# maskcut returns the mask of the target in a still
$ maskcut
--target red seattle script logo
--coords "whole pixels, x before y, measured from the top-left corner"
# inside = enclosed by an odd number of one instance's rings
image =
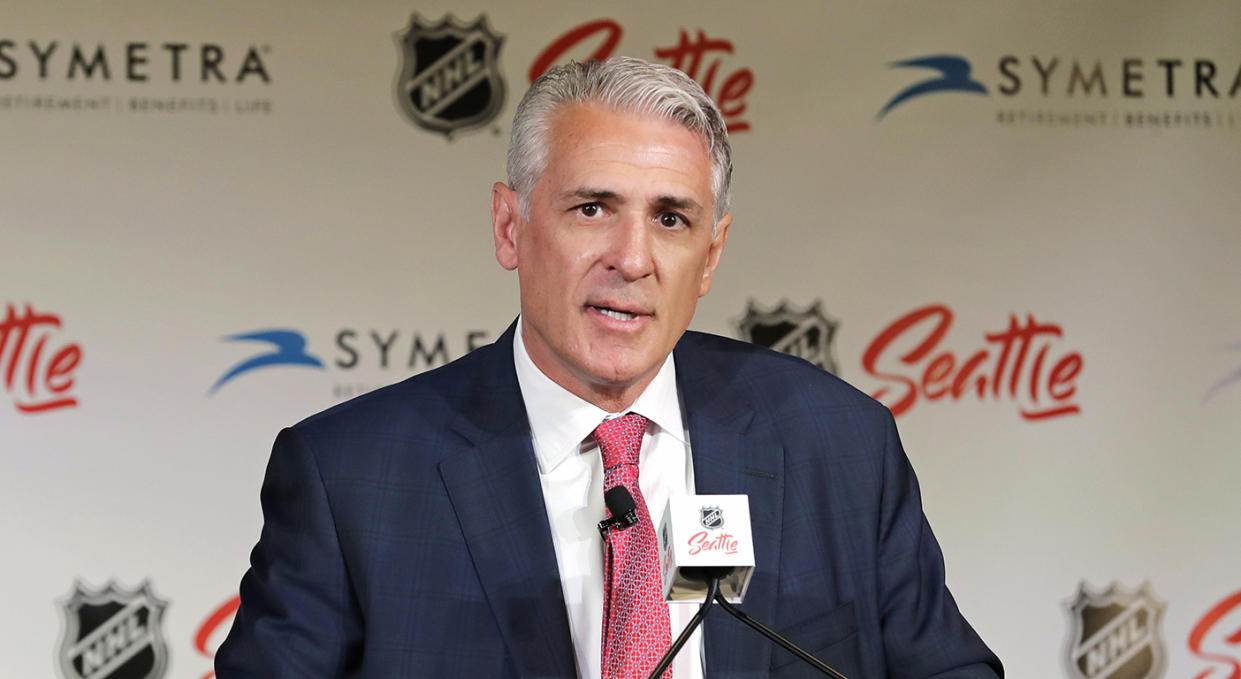
[[[724,118],[729,134],[751,129],[750,122],[740,119],[747,107],[745,97],[755,82],[753,72],[747,68],[736,69],[723,78],[717,89],[716,78],[722,63],[721,54],[734,54],[732,41],[709,38],[702,29],[698,29],[693,40],[685,29],[681,27],[677,44],[672,46],[654,49],[654,56],[681,70],[698,82],[714,100]],[[570,50],[598,33],[605,36],[599,47],[584,60],[608,58],[615,52],[624,30],[615,20],[600,19],[581,24],[558,37],[536,57],[529,70],[528,78],[531,83],[564,57]],[[705,71],[699,74],[705,58],[709,54]]]
[[[951,327],[954,315],[947,306],[936,304],[917,309],[898,319],[882,331],[870,344],[863,355],[862,364],[868,374],[894,384],[880,388],[870,395],[885,402],[896,417],[912,409],[920,396],[932,402],[948,396],[957,401],[971,388],[979,398],[1010,399],[1019,402],[1021,417],[1030,420],[1039,420],[1080,413],[1080,406],[1071,402],[1076,391],[1076,380],[1083,366],[1081,353],[1070,352],[1062,356],[1044,373],[1051,344],[1063,335],[1060,325],[1039,322],[1029,314],[1023,323],[1016,315],[1010,315],[1008,327],[1003,331],[983,334],[983,340],[990,345],[978,350],[961,362],[950,349],[932,355]],[[903,347],[916,340],[916,346],[895,357],[888,357],[898,344]],[[920,377],[901,375],[904,365],[914,370],[924,364]],[[1027,364],[1030,353],[1037,348],[1032,362]],[[898,384],[901,391],[892,399]]]
[[[1188,646],[1192,653],[1201,659],[1228,666],[1205,669],[1193,679],[1241,679],[1241,609],[1241,590],[1225,598],[1204,615],[1192,630],[1188,639]],[[1233,655],[1225,655],[1220,652],[1204,652],[1204,642],[1209,634],[1216,643],[1216,648],[1226,651],[1231,647]],[[1231,619],[1226,626],[1222,621],[1231,613]],[[1210,633],[1218,631],[1219,635]],[[1236,628],[1229,631],[1235,624]]]
[[[81,360],[82,352],[80,345],[72,342],[56,350],[47,346],[51,328],[61,328],[61,319],[54,314],[36,313],[28,303],[25,307],[24,314],[18,315],[13,305],[8,303],[6,315],[0,323],[0,369],[3,373],[4,385],[13,397],[15,406],[20,412],[29,413],[48,411],[77,405],[77,399],[67,394],[74,384],[73,373]],[[31,347],[27,342],[34,334],[40,334]],[[5,359],[9,345],[13,349]]]
[[[225,622],[233,618],[240,605],[240,596],[234,596],[219,607],[208,616],[200,626],[194,638],[194,648],[209,660],[214,660],[216,650],[219,645],[218,641],[208,649],[208,645],[217,631],[223,627]],[[215,675],[214,669],[201,677],[201,679],[212,679]],[[227,633],[227,628],[223,629]]]
[[[713,538],[708,538],[708,531],[700,531],[692,536],[688,541],[690,548],[688,553],[693,556],[703,552],[722,552],[729,555],[738,553],[738,542],[731,534],[722,533]]]

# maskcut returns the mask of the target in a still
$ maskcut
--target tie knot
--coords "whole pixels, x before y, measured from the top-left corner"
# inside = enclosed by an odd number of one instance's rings
[[[591,433],[600,448],[605,470],[626,464],[638,465],[642,438],[648,422],[647,418],[632,412],[623,416],[604,421]]]

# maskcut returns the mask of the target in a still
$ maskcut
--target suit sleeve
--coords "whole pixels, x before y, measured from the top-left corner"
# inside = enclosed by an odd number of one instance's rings
[[[218,679],[348,677],[359,663],[363,625],[338,539],[330,503],[311,444],[296,429],[284,429],[275,442],[261,492],[264,523],[259,541],[251,555],[251,565],[240,585],[241,604],[229,634],[217,653],[215,664]]]
[[[1001,663],[962,616],[946,586],[942,553],[922,510],[917,479],[900,443],[894,420],[886,409],[879,547],[880,610],[886,659],[891,677],[905,679],[991,679],[1004,676]]]

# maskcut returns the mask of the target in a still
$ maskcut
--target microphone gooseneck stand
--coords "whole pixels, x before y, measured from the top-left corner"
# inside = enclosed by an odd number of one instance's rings
[[[706,583],[708,588],[707,595],[699,609],[650,674],[648,679],[658,679],[667,669],[677,654],[687,642],[695,629],[701,625],[713,603],[717,603],[728,613],[822,673],[835,679],[849,679],[844,675],[761,623],[755,620],[728,602],[726,597],[719,589],[720,580],[732,573],[732,567],[719,566],[683,567],[680,574],[689,579]],[[597,527],[607,547],[606,566],[610,573],[612,553],[609,532],[625,530],[638,522],[636,504],[629,490],[621,484],[605,492],[605,503],[610,515],[598,523]]]
[[[727,601],[726,597],[719,589],[719,582],[729,569],[721,573],[718,569],[703,568],[701,573],[686,572],[694,570],[689,568],[681,570],[687,577],[704,580],[708,586],[708,593],[698,611],[666,652],[660,662],[649,675],[648,679],[658,679],[664,672],[687,641],[691,634],[704,620],[713,603],[718,603],[721,608],[748,626],[822,673],[835,679],[848,679],[848,677],[799,647],[786,638],[751,617]]]
[[[663,674],[694,631],[702,622],[719,593],[719,577],[711,577],[708,582],[708,594],[698,611],[675,641],[671,645],[659,663],[649,676],[649,679],[657,679]]]
[[[824,674],[839,679],[848,679],[846,676],[796,645],[787,639],[746,614],[727,601],[723,594],[716,591],[716,602],[728,613],[772,641]]]

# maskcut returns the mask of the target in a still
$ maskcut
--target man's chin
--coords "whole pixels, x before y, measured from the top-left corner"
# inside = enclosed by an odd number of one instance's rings
[[[640,362],[622,357],[610,359],[607,353],[599,352],[590,357],[590,361],[580,365],[575,377],[594,393],[614,395],[631,390],[636,386],[644,387],[656,373],[662,361],[652,364],[648,361]]]

